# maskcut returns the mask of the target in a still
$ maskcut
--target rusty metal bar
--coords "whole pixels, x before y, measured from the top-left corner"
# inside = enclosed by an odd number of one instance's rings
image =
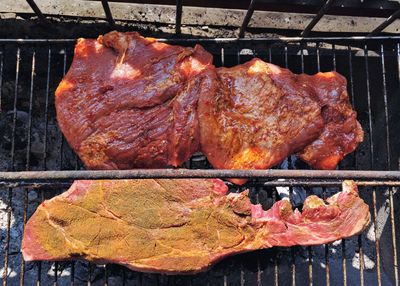
[[[300,36],[303,37],[307,37],[310,32],[323,16],[327,12],[334,2],[336,0],[327,0],[323,6],[321,8],[316,15],[312,20],[301,33]]]
[[[336,187],[341,186],[343,181],[339,180],[322,181],[314,180],[308,181],[310,180],[289,180],[285,181],[277,180],[261,182],[257,184],[250,182],[247,183],[248,186],[258,185],[274,187],[281,186],[286,186],[291,187],[295,186],[314,187]],[[48,182],[37,181],[33,182],[20,181],[16,182],[0,182],[0,187],[22,188],[39,189],[45,189],[68,188],[72,184],[73,180],[60,180],[62,181]],[[369,187],[379,187],[385,186],[400,187],[400,181],[354,181],[358,186]]]
[[[113,18],[111,10],[109,6],[108,0],[101,0],[102,5],[106,16],[106,18],[112,28],[115,28],[115,22]]]
[[[176,18],[175,33],[178,35],[182,34],[181,33],[181,29],[182,13],[182,9],[183,3],[182,5],[182,0],[176,0]]]
[[[373,220],[374,228],[375,240],[376,260],[377,281],[378,286],[382,286],[381,277],[381,272],[380,253],[380,238],[378,235],[377,213],[377,210],[376,191],[374,187],[372,194],[373,196]]]
[[[318,41],[321,42],[328,41],[326,42],[347,41],[357,43],[359,42],[376,40],[379,41],[396,41],[400,40],[400,36],[376,36],[372,37],[362,36],[353,36],[349,37],[286,37],[256,38],[258,39],[250,38],[198,38],[200,39],[192,38],[173,38],[169,39],[163,38],[156,39],[161,42],[174,43],[209,43],[224,44],[251,43],[253,42],[258,43],[271,43],[294,42],[314,42]],[[77,39],[0,39],[0,44],[14,43],[23,44],[71,44],[75,43]]]
[[[243,38],[246,30],[253,14],[255,9],[255,4],[257,0],[251,0],[251,1],[249,5],[248,9],[244,18],[242,24],[240,28],[239,34],[239,38]]]
[[[43,15],[41,11],[34,1],[35,0],[27,0],[27,2],[38,17],[42,20],[46,20],[44,15]]]
[[[370,36],[374,36],[379,33],[383,31],[386,27],[393,23],[394,21],[400,17],[400,9],[399,9],[386,19],[385,20],[384,22],[377,27],[369,34],[368,33],[369,38]]]
[[[135,178],[139,179],[152,178],[247,178],[284,179],[334,179],[373,180],[400,181],[400,171],[365,171],[343,170],[282,170],[278,169],[258,170],[238,170],[188,169],[137,169],[135,170],[85,170],[43,171],[0,172],[0,181],[13,182],[19,181],[50,180],[100,179],[131,179]]]

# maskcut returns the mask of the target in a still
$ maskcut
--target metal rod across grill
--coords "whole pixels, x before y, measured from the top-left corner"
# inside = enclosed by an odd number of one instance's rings
[[[165,284],[196,285],[283,285],[341,284],[348,285],[398,285],[398,237],[395,230],[399,223],[399,197],[400,173],[399,169],[400,147],[400,96],[400,37],[352,37],[319,38],[231,39],[176,39],[163,41],[185,45],[201,44],[213,54],[217,66],[232,66],[246,61],[256,56],[296,72],[315,73],[319,71],[336,70],[346,76],[350,98],[367,136],[361,146],[341,163],[339,170],[327,171],[288,169],[254,170],[206,170],[209,166],[204,156],[196,154],[180,169],[109,171],[85,171],[62,137],[55,118],[53,92],[71,63],[75,39],[57,40],[0,40],[0,137],[0,199],[3,204],[0,214],[6,222],[0,229],[4,251],[0,255],[3,271],[3,285],[40,283],[44,285],[55,283],[60,285],[90,283],[102,285],[136,284],[141,285]],[[274,200],[279,199],[276,187],[290,187],[291,197],[299,186],[309,194],[316,193],[323,197],[338,191],[342,179],[355,179],[360,184],[360,195],[370,206],[374,224],[367,231],[358,237],[319,247],[275,248],[228,258],[206,273],[192,276],[172,276],[141,274],[114,265],[98,266],[82,262],[38,263],[23,263],[19,249],[24,224],[40,202],[66,189],[73,179],[128,178],[149,178],[154,177],[250,177],[249,188],[261,198],[266,192]],[[231,186],[235,192],[241,189]]]

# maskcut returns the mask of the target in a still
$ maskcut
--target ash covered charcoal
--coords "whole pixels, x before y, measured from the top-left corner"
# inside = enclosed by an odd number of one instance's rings
[[[14,134],[14,146],[16,150],[18,150],[26,148],[27,142],[27,137],[28,123],[29,117],[27,112],[17,110],[15,116],[15,133],[13,134],[14,111],[9,111],[0,115],[0,137],[1,147],[6,150],[11,150],[13,137]]]
[[[304,202],[307,196],[307,192],[305,188],[297,186],[291,187],[292,191],[291,193],[290,191],[290,187],[276,187],[276,190],[279,195],[280,199],[290,199],[292,204],[296,207],[301,206]],[[302,169],[302,167],[307,167],[304,162],[303,163],[300,159],[299,161],[296,156],[292,155],[287,158],[280,164],[280,168],[283,169]],[[283,182],[286,180],[282,179],[278,180]]]

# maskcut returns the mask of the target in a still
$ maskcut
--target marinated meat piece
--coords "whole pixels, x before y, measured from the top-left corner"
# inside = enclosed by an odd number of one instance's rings
[[[289,155],[302,149],[316,139],[320,134],[324,125],[319,105],[304,88],[300,86],[296,80],[296,75],[285,69],[266,63],[259,59],[254,59],[246,63],[230,68],[217,68],[217,74],[209,72],[211,78],[214,74],[216,84],[212,86],[213,90],[200,96],[198,109],[200,125],[200,136],[201,148],[213,166],[220,169],[263,169],[272,167],[280,162]],[[240,184],[247,180],[234,178],[234,182]]]
[[[298,75],[298,81],[301,86],[306,89],[313,99],[318,102],[322,109],[322,115],[324,119],[325,126],[323,131],[319,138],[306,147],[299,153],[299,157],[308,164],[317,169],[335,169],[338,163],[348,154],[354,151],[363,140],[364,133],[360,124],[357,120],[357,115],[350,104],[348,94],[346,89],[347,85],[345,78],[336,72],[324,72],[311,76],[304,74]]]
[[[246,191],[239,194],[232,193],[227,195],[227,187],[221,180],[194,180],[163,180],[76,181],[67,192],[41,204],[26,225],[22,246],[23,257],[26,261],[37,260],[47,260],[84,259],[97,263],[116,263],[124,265],[134,270],[165,273],[193,273],[205,270],[218,261],[229,255],[275,246],[316,245],[355,235],[365,229],[370,220],[369,207],[359,198],[356,185],[351,181],[344,181],[343,191],[324,201],[315,196],[310,196],[304,203],[303,212],[293,211],[288,199],[276,202],[271,209],[264,211],[260,205],[251,205]]]
[[[138,33],[127,33],[111,32],[96,39],[79,39],[75,48],[74,60],[68,72],[57,89],[55,101],[58,121],[65,138],[89,169],[125,169],[139,167],[147,168],[169,166],[177,166],[188,159],[199,148],[199,132],[196,108],[199,95],[203,93],[202,87],[204,78],[200,73],[205,69],[213,69],[211,55],[198,45],[194,48],[187,48],[158,42],[154,39],[141,37]]]

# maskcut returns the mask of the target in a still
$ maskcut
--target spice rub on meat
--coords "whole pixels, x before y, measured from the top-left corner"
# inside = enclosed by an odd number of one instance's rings
[[[148,168],[171,166],[177,166],[188,159],[199,147],[198,122],[196,108],[199,95],[202,94],[203,80],[202,71],[212,66],[212,56],[199,45],[189,48],[158,42],[154,39],[141,37],[138,33],[127,33],[111,32],[96,39],[79,39],[75,48],[75,54],[71,67],[57,89],[55,101],[59,126],[68,142],[89,169],[126,169],[139,167]]]
[[[354,150],[363,139],[363,131],[349,102],[345,78],[335,72],[318,73],[314,75],[294,74],[290,71],[256,58],[246,63],[229,68],[214,68],[211,55],[198,45],[192,48],[162,43],[152,38],[145,38],[136,33],[111,32],[96,39],[78,39],[72,65],[57,89],[55,101],[59,126],[68,142],[89,169],[162,168],[168,166],[178,167],[196,151],[202,151],[215,169],[266,169],[278,164],[287,156],[295,154],[315,169],[334,169],[343,157]],[[243,184],[246,179],[232,179],[234,183]]]
[[[133,270],[164,273],[193,273],[206,270],[216,262],[230,255],[276,246],[317,245],[330,242],[358,234],[366,228],[370,221],[369,208],[358,195],[357,186],[351,181],[344,181],[342,191],[324,201],[316,196],[311,196],[306,199],[302,211],[293,210],[289,200],[278,201],[267,212],[259,205],[251,205],[247,192],[227,194],[228,187],[221,181],[216,179],[182,179],[166,180],[128,180],[76,181],[67,192],[42,203],[26,224],[22,246],[22,253],[25,261],[40,260],[61,260],[84,259],[97,263],[116,263],[124,265]]]
[[[324,121],[324,128],[322,133],[316,140],[299,152],[299,157],[308,164],[317,169],[335,169],[339,162],[348,154],[354,151],[363,140],[364,133],[360,124],[357,120],[357,114],[352,108],[347,91],[347,83],[345,78],[337,72],[329,72],[321,73],[321,72],[312,76],[304,74],[298,75],[298,82],[321,107]]]
[[[301,88],[296,80],[296,75],[287,70],[255,58],[249,62],[229,68],[218,68],[214,79],[218,83],[212,86],[216,89],[200,97],[198,110],[199,114],[201,147],[210,162],[215,168],[226,169],[262,169],[269,168],[279,163],[290,154],[301,150],[317,138],[320,134],[324,125],[320,106],[305,90]],[[242,183],[247,180],[235,179],[235,183]]]

